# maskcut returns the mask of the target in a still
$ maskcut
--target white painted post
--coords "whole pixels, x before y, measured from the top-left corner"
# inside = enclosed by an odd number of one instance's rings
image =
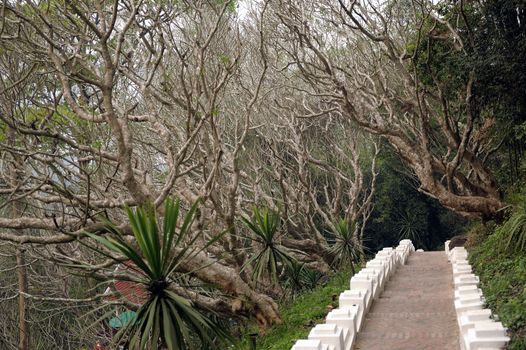
[[[467,258],[460,258],[456,260],[453,265],[456,266],[471,266],[468,261]]]
[[[463,247],[454,247],[450,252],[450,258],[449,260],[453,263],[454,263],[458,260],[467,260],[468,255],[467,250]]]
[[[366,268],[372,268],[376,270],[379,270],[381,275],[381,286],[383,290],[383,288],[388,278],[389,270],[389,265],[387,260],[375,258],[366,263]]]
[[[340,308],[332,310],[326,317],[326,324],[334,324],[342,328],[343,332],[344,342],[344,350],[351,350],[356,336],[357,330],[356,320],[358,312],[358,306],[352,306],[350,307]]]
[[[478,285],[480,281],[478,277],[479,276],[477,276],[473,274],[465,274],[454,278],[454,282],[455,288],[456,289],[461,286],[474,285]]]
[[[465,336],[466,349],[469,350],[496,349],[500,349],[504,348],[510,339],[506,334],[506,330],[500,322],[485,321],[475,323],[473,328],[469,329],[466,338]]]
[[[480,299],[463,299],[455,300],[454,302],[455,310],[457,314],[457,320],[464,312],[472,310],[480,310],[484,308],[484,304],[483,300],[479,298]]]
[[[352,277],[350,281],[350,290],[359,290],[366,291],[366,299],[365,312],[368,311],[371,305],[375,291],[375,287],[371,278],[367,275],[363,275],[357,274]]]
[[[311,340],[299,339],[291,349],[292,350],[334,350],[334,348],[322,343],[318,340]]]
[[[468,264],[454,264],[453,267],[453,277],[457,277],[461,275],[472,274],[472,267]]]
[[[397,261],[396,255],[393,252],[389,251],[381,251],[376,254],[375,260],[379,259],[387,262],[389,266],[389,271],[388,278],[391,276],[394,271]]]
[[[483,296],[482,292],[483,291],[476,286],[478,285],[469,285],[465,286],[460,286],[455,289],[454,294],[455,299],[459,299],[463,296],[467,296],[469,295],[476,294],[482,296]]]
[[[360,270],[360,274],[364,274],[370,276],[376,286],[375,290],[375,294],[373,295],[373,299],[377,299],[381,293],[383,289],[384,285],[384,279],[383,274],[381,270],[369,267],[367,267]]]
[[[343,346],[344,344],[343,329],[334,324],[318,324],[311,330],[309,334],[308,339],[315,340],[320,340],[322,344],[326,344],[334,347],[334,350],[344,350]]]
[[[347,290],[340,294],[339,299],[339,304],[340,308],[350,308],[357,307],[358,311],[356,315],[356,331],[359,332],[361,328],[366,311],[367,290],[354,290],[350,289],[352,290]]]
[[[377,256],[377,257],[373,259],[366,263],[366,267],[370,267],[382,269],[384,277],[385,282],[387,282],[388,281],[391,274],[391,270],[390,261],[389,257],[381,257]]]
[[[478,310],[472,310],[466,311],[459,316],[458,320],[460,332],[461,337],[466,337],[468,330],[474,327],[474,323],[482,321],[489,321],[491,316],[491,310],[487,309],[482,309]]]

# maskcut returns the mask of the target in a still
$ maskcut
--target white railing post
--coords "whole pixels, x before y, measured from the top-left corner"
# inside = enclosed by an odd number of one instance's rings
[[[461,350],[495,350],[504,348],[510,339],[506,334],[506,330],[501,323],[491,319],[491,310],[485,308],[485,299],[481,289],[478,288],[480,280],[473,272],[468,260],[468,251],[463,247],[456,247],[450,250],[449,247],[449,241],[445,241],[445,251],[452,265],[454,288],[454,303],[459,329],[460,338],[459,341]]]

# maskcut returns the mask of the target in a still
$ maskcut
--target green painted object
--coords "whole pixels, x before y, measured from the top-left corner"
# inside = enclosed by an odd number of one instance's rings
[[[119,315],[110,319],[109,322],[110,327],[117,329],[127,326],[130,323],[135,321],[137,316],[137,315],[135,311],[125,311]]]

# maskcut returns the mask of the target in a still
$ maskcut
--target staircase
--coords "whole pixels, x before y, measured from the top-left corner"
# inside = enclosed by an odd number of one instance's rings
[[[379,299],[374,302],[370,311],[366,316],[363,329],[359,332],[354,348],[364,350],[440,350],[459,349],[458,342],[458,329],[453,299],[454,295],[452,271],[446,256],[443,252],[416,252],[411,254],[406,264],[398,267],[396,272],[386,286]]]

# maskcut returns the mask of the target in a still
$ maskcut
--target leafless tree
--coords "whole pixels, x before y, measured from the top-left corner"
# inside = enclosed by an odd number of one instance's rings
[[[443,38],[452,50],[462,50],[464,44],[454,25],[436,13],[432,2],[416,2],[394,1],[384,2],[338,1],[278,1],[267,14],[276,18],[276,27],[281,28],[282,52],[311,86],[307,93],[312,96],[326,96],[329,108],[334,108],[369,132],[383,137],[393,146],[418,179],[421,191],[435,198],[446,207],[470,217],[495,218],[504,205],[498,186],[486,162],[497,146],[491,131],[495,121],[491,116],[485,116],[474,106],[472,88],[475,77],[473,71],[465,83],[464,92],[460,95],[448,93],[448,86],[431,71],[432,85],[423,84],[418,73],[419,53],[424,49],[429,38],[435,38],[439,27],[444,29]]]
[[[4,2],[0,32],[0,146],[2,153],[0,168],[0,240],[6,243],[6,271],[17,270],[20,278],[2,284],[1,306],[13,314],[13,300],[19,300],[19,336],[10,335],[9,346],[30,347],[28,322],[36,322],[32,311],[24,318],[23,311],[57,304],[57,316],[102,304],[135,306],[124,300],[108,303],[107,282],[116,277],[114,262],[96,255],[84,245],[93,245],[84,233],[107,234],[103,218],[110,219],[126,232],[130,231],[121,208],[152,202],[162,215],[162,204],[168,196],[180,197],[185,207],[199,199],[201,203],[194,232],[202,236],[201,245],[219,232],[228,231],[216,244],[181,266],[180,273],[216,286],[216,292],[174,284],[175,290],[202,306],[221,313],[255,317],[262,329],[281,320],[275,301],[251,281],[248,273],[242,273],[248,254],[237,218],[256,203],[282,209],[286,230],[282,244],[294,255],[321,269],[328,269],[326,231],[331,231],[338,217],[345,217],[357,223],[356,237],[363,239],[363,228],[371,212],[375,178],[376,143],[357,129],[357,125],[321,91],[313,99],[310,86],[297,67],[283,69],[279,36],[288,35],[266,12],[275,11],[267,1],[256,2],[244,19],[238,18],[230,3],[202,1],[158,2],[118,0],[108,1]],[[66,277],[67,265],[78,266],[83,293],[72,295],[71,279]],[[364,179],[363,158],[370,159],[371,179]],[[50,337],[54,332],[45,327],[37,331]],[[119,294],[110,288],[110,296]]]

